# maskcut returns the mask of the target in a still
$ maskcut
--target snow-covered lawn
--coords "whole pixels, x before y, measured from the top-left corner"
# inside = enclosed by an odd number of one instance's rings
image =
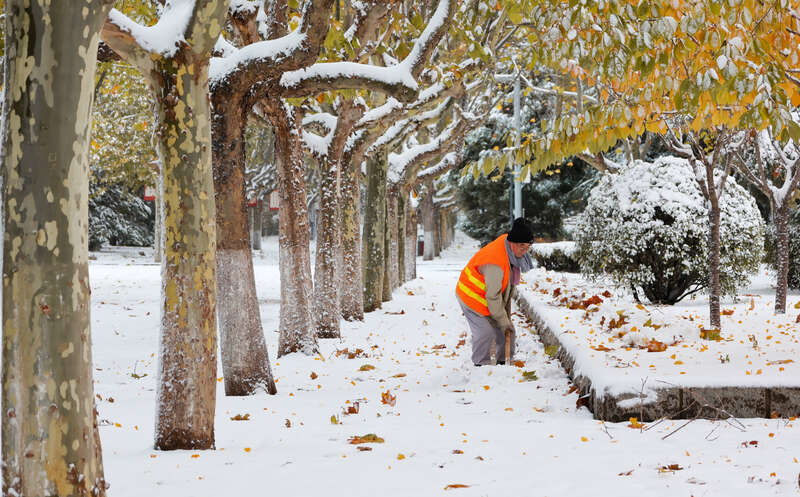
[[[793,420],[742,419],[746,432],[724,422],[696,421],[677,431],[685,421],[664,422],[646,431],[594,420],[586,408],[575,409],[577,398],[560,366],[548,358],[534,334],[522,329],[517,359],[525,362],[524,367],[474,367],[469,363],[470,343],[458,346],[467,331],[452,290],[461,269],[478,245],[462,237],[439,260],[418,263],[418,278],[395,291],[393,300],[360,323],[343,323],[343,340],[324,340],[319,357],[292,356],[276,359],[279,286],[275,239],[265,240],[264,256],[255,255],[256,276],[265,330],[279,393],[245,398],[226,398],[219,382],[216,429],[217,451],[152,451],[160,269],[136,250],[101,254],[91,263],[95,376],[106,472],[112,497],[138,496],[362,496],[460,495],[466,496],[699,495],[796,495],[800,465],[800,431]],[[374,432],[384,443],[367,445],[373,450],[361,451],[347,440]],[[685,367],[672,361],[657,364],[658,372],[677,375]],[[704,315],[704,307],[691,302],[680,311]],[[772,340],[793,346],[775,327]],[[536,371],[537,381],[523,381],[522,371]],[[336,350],[363,351],[353,360]],[[342,414],[358,402],[357,414]],[[735,352],[728,367],[739,368]],[[766,370],[754,357],[752,369]],[[246,422],[230,418],[250,414]]]
[[[768,270],[763,270],[738,300],[722,299],[722,333],[710,330],[707,295],[697,295],[674,306],[637,305],[629,292],[620,292],[612,286],[588,282],[578,275],[552,272],[537,269],[525,275],[521,293],[554,332],[563,346],[575,360],[575,374],[589,376],[599,396],[643,393],[652,401],[655,397],[655,391],[673,386],[706,387],[800,387],[800,346],[798,342],[800,327],[796,320],[800,310],[800,297],[797,292],[790,292],[787,302],[788,312],[781,316],[773,313],[774,291],[770,285],[773,277]],[[800,412],[798,405],[794,414]]]

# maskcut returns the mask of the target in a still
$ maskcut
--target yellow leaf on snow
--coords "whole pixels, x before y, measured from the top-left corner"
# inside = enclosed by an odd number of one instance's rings
[[[461,488],[468,488],[469,486],[470,485],[459,484],[455,483],[457,484],[450,484],[444,487],[444,490],[456,489]]]

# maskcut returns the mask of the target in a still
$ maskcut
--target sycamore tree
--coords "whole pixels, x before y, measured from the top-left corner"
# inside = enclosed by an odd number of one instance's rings
[[[157,450],[214,448],[214,425],[217,350],[216,327],[216,240],[214,190],[211,168],[210,106],[208,100],[208,65],[213,47],[220,35],[227,11],[227,2],[207,0],[174,0],[163,4],[156,25],[144,26],[117,10],[112,10],[102,30],[103,40],[124,60],[138,69],[146,78],[151,89],[155,110],[155,136],[160,164],[160,192],[163,210],[164,250],[162,264],[162,299],[155,443]]]
[[[87,225],[91,116],[100,28],[112,4],[107,1],[35,2],[5,1],[5,56],[2,151],[3,220],[2,483],[3,495],[28,496],[99,496],[107,493],[97,426],[93,387]]]

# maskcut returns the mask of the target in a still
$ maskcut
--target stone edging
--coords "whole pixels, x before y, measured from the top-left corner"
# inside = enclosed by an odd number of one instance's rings
[[[517,305],[533,324],[544,346],[558,346],[556,357],[572,381],[578,388],[581,404],[589,408],[595,419],[615,422],[628,421],[632,416],[641,421],[651,421],[664,417],[672,419],[690,419],[696,417],[710,419],[733,417],[751,418],[756,417],[771,418],[776,413],[782,417],[796,416],[800,411],[800,388],[733,387],[706,387],[702,388],[676,387],[658,388],[656,400],[642,404],[634,400],[629,404],[637,404],[631,407],[620,407],[618,402],[638,398],[637,394],[625,394],[614,396],[607,394],[598,399],[590,377],[574,374],[575,358],[565,350],[554,331],[548,327],[544,320],[520,292],[515,292]]]

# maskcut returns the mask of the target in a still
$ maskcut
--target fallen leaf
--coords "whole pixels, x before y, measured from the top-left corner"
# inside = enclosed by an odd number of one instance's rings
[[[357,447],[357,450],[362,451],[371,451],[373,450],[372,447],[362,445]]]
[[[371,433],[361,436],[353,436],[348,440],[350,444],[378,443],[384,443],[384,439],[380,437],[373,433]]]
[[[332,415],[330,419],[331,423],[332,424],[336,425],[340,424],[339,418],[335,415]]]
[[[385,314],[394,315],[404,315],[405,313],[405,311],[404,310],[400,310],[399,312],[386,311]]]
[[[587,437],[583,436],[581,438],[582,443],[583,442],[587,442],[590,440]]]
[[[632,417],[630,419],[629,417],[630,424],[626,426],[630,427],[628,428],[640,429],[644,427],[645,425],[639,422],[637,417]]]
[[[446,486],[445,485],[444,490],[447,490],[461,488],[468,488],[469,486],[470,485],[458,484],[450,484]]]
[[[767,363],[768,366],[774,365],[785,364],[793,363],[794,361],[791,359],[781,359],[783,360],[769,361]]]
[[[538,380],[538,378],[535,371],[523,371],[522,374],[524,380],[527,381],[534,381]]]
[[[447,347],[443,344],[439,344],[432,347],[433,350],[439,350],[444,349]]]
[[[406,376],[406,373],[399,373],[392,376],[394,378],[401,378]]]
[[[633,472],[634,470],[632,469],[626,472],[622,472],[617,475],[619,476],[630,476]]]
[[[728,316],[733,315],[734,311],[733,309],[726,309],[721,311],[721,315],[723,315]]]
[[[720,330],[716,329],[706,329],[702,328],[700,332],[700,338],[707,340],[720,341],[721,339]]]
[[[677,464],[671,464],[669,465],[660,467],[659,470],[661,472],[666,472],[683,470],[685,468],[683,468]]]
[[[415,295],[413,291],[409,290],[407,291],[407,295],[411,296]]]
[[[524,362],[520,360],[517,360],[513,362],[513,366],[521,368],[525,366],[525,364]]]
[[[602,344],[595,346],[590,346],[591,349],[598,351],[609,352],[607,351],[612,351],[615,349],[609,348],[607,347]]]
[[[613,295],[607,290],[605,290],[601,295],[606,298],[609,298]]]
[[[402,460],[406,458],[406,456],[404,454],[400,453],[397,455],[397,459],[400,460]]]
[[[237,414],[229,419],[237,421],[246,421],[250,420],[250,414],[248,413],[243,414],[245,415]]]
[[[367,371],[374,370],[375,368],[375,366],[368,364],[363,364],[359,369],[359,371]]]
[[[455,449],[451,452],[454,454],[462,454],[464,453],[463,450],[457,449]]]
[[[287,428],[291,428],[291,422],[287,417],[285,420],[285,425]]]
[[[483,388],[485,390],[489,390],[490,388],[490,386],[488,385],[484,385]]]
[[[383,404],[388,404],[386,405],[394,406],[396,402],[396,396],[392,395],[388,390],[386,391],[381,393],[381,400]]]
[[[662,352],[667,350],[667,345],[655,339],[651,339],[647,346],[647,352]]]
[[[318,378],[318,376],[315,372],[311,372],[310,377],[312,380]]]

